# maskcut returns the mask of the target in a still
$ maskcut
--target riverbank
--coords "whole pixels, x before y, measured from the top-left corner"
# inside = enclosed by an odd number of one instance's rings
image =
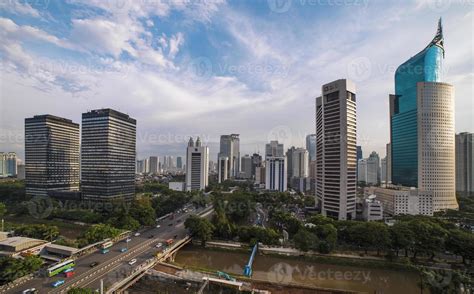
[[[284,286],[292,286],[313,287],[321,289],[333,289],[341,291],[353,291],[363,293],[369,293],[382,292],[386,294],[411,293],[420,293],[421,289],[419,288],[420,276],[411,265],[397,265],[396,269],[388,268],[384,262],[371,260],[370,261],[337,257],[303,256],[290,256],[270,254],[258,254],[255,259],[251,281],[257,281]],[[242,248],[231,250],[227,248],[206,248],[190,245],[179,251],[175,259],[175,265],[195,271],[214,274],[218,271],[222,271],[240,280],[247,279],[243,275],[243,269],[250,255],[250,251]],[[429,293],[425,289],[424,293]]]

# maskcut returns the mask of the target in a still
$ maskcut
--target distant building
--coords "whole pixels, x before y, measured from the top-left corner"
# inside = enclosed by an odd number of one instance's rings
[[[252,177],[252,158],[251,156],[247,154],[241,158],[241,177],[245,179],[251,179]]]
[[[159,158],[155,156],[150,156],[149,159],[149,173],[153,174],[157,174],[159,171],[158,166],[159,168]]]
[[[255,152],[252,156],[252,163],[251,168],[252,178],[256,179],[256,169],[257,167],[261,167],[263,164],[262,157],[260,154],[256,153]]]
[[[82,196],[84,200],[99,201],[109,201],[121,199],[128,200],[132,200],[135,194],[136,134],[136,120],[126,114],[110,109],[97,109],[82,114],[81,159],[81,182]],[[147,172],[146,166],[144,171]]]
[[[360,159],[358,162],[357,168],[358,168],[357,174],[358,178],[358,182],[362,182],[366,183],[367,181],[367,160],[365,159]]]
[[[378,200],[382,203],[383,207],[385,213],[392,216],[405,214],[414,215],[422,215],[433,216],[433,206],[432,191],[423,191],[418,189],[399,186],[392,186],[387,188],[377,187],[366,187],[364,190],[364,196],[376,195]]]
[[[356,160],[357,164],[356,167],[356,177],[360,182],[359,177],[359,160],[363,159],[363,154],[362,147],[360,146],[356,146]]]
[[[386,157],[381,159],[381,183],[382,181],[385,185],[386,184],[388,183],[387,178],[387,159]]]
[[[286,158],[283,152],[283,144],[279,144],[278,141],[272,141],[266,145],[265,169],[265,189],[273,191],[278,191],[283,192],[287,190],[287,167]]]
[[[374,150],[366,160],[367,164],[367,173],[366,184],[371,184],[375,185],[379,183],[380,181],[380,159],[378,154],[377,154]]]
[[[4,177],[15,176],[17,175],[17,157],[15,152],[7,152],[9,153],[0,152],[0,177]]]
[[[17,167],[17,179],[22,180],[26,179],[25,178],[25,165],[23,164],[19,164]]]
[[[176,167],[179,169],[183,169],[182,157],[181,156],[177,156],[179,157],[176,157]]]
[[[185,182],[169,182],[168,185],[169,183],[169,188],[170,190],[179,191],[185,191],[185,186],[186,186]]]
[[[63,118],[50,115],[38,115],[31,118],[25,118],[25,189],[26,195],[30,197],[39,196],[47,196],[50,191],[78,191],[80,178],[79,171],[79,124],[75,123],[68,119]]]
[[[309,162],[317,160],[316,159],[316,134],[310,134],[306,136],[306,149],[308,152],[309,158]]]
[[[229,179],[229,173],[228,175],[229,169],[229,157],[225,156],[219,156],[218,159],[218,183],[221,183]]]
[[[222,135],[220,138],[220,151],[218,155],[218,161],[219,163],[219,158],[223,157],[227,157],[227,167],[225,167],[227,170],[227,178],[232,179],[238,177],[240,173],[240,140],[238,134],[232,134],[230,135]],[[219,171],[221,169],[218,167]]]
[[[306,186],[310,187],[309,186],[309,174],[308,170],[309,166],[309,155],[307,150],[303,148],[297,148],[293,147],[287,150],[288,179],[288,182],[292,188],[298,191],[307,191]]]
[[[372,221],[383,220],[383,206],[381,202],[375,199],[377,195],[369,195],[365,200],[364,198],[363,207],[363,216],[364,220],[368,221]]]
[[[321,86],[322,96],[316,99],[316,135],[318,139],[316,154],[316,195],[323,215],[341,220],[354,219],[356,212],[356,170],[357,166],[356,133],[356,97],[355,84],[348,80],[342,79]]]
[[[386,146],[386,182],[387,184],[392,182],[392,166],[391,149],[391,145],[389,142]]]
[[[266,172],[265,166],[261,165],[263,166],[260,166],[256,167],[255,182],[258,185],[265,185],[266,177],[265,171]]]
[[[456,158],[456,190],[463,195],[467,196],[474,193],[474,148],[473,139],[474,135],[471,133],[464,132],[456,135],[456,152],[455,150]]]
[[[202,146],[200,138],[198,137],[195,143],[191,137],[188,143],[187,151],[186,164],[186,191],[204,190],[208,186],[209,170],[209,148],[206,146]]]

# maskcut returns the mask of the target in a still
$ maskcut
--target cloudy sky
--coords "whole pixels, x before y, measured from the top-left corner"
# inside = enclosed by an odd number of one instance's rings
[[[446,54],[444,66],[445,81],[454,85],[456,92],[456,131],[474,131],[473,105],[474,79],[473,0],[428,1],[322,0],[248,0],[236,1],[214,0],[34,0],[9,0],[0,2],[0,76],[0,151],[15,151],[23,158],[23,136],[24,118],[46,113],[65,117],[80,123],[81,113],[98,108],[112,108],[124,112],[137,119],[137,149],[139,157],[154,155],[182,155],[189,135],[200,135],[210,147],[213,157],[218,151],[219,134],[240,133],[242,154],[264,150],[265,141],[276,138],[285,143],[285,147],[303,146],[305,134],[314,132],[314,98],[320,94],[322,84],[341,78],[350,78],[357,84],[358,106],[358,144],[363,146],[364,156],[374,150],[385,156],[385,144],[389,141],[388,95],[394,92],[393,76],[397,66],[424,48],[434,36],[439,16],[443,18]]]

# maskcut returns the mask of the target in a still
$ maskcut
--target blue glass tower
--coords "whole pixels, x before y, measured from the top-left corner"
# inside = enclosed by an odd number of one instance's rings
[[[441,82],[442,66],[442,61],[444,57],[444,48],[441,18],[438,23],[438,30],[433,40],[429,43],[427,47],[398,67],[395,74],[395,95],[390,95],[391,144],[392,160],[392,183],[412,187],[417,187],[418,171],[418,148],[417,125],[417,82]]]

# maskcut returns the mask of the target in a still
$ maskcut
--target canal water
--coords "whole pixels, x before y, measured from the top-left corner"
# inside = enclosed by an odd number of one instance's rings
[[[293,283],[326,288],[357,291],[369,293],[386,294],[410,294],[420,293],[419,282],[419,275],[415,272],[384,269],[365,268],[350,266],[334,265],[303,260],[257,254],[253,266],[253,278],[266,281],[285,284]],[[223,271],[229,274],[243,274],[243,268],[247,262],[250,255],[239,252],[220,251],[194,246],[186,246],[178,252],[175,262],[184,266],[198,267]]]

